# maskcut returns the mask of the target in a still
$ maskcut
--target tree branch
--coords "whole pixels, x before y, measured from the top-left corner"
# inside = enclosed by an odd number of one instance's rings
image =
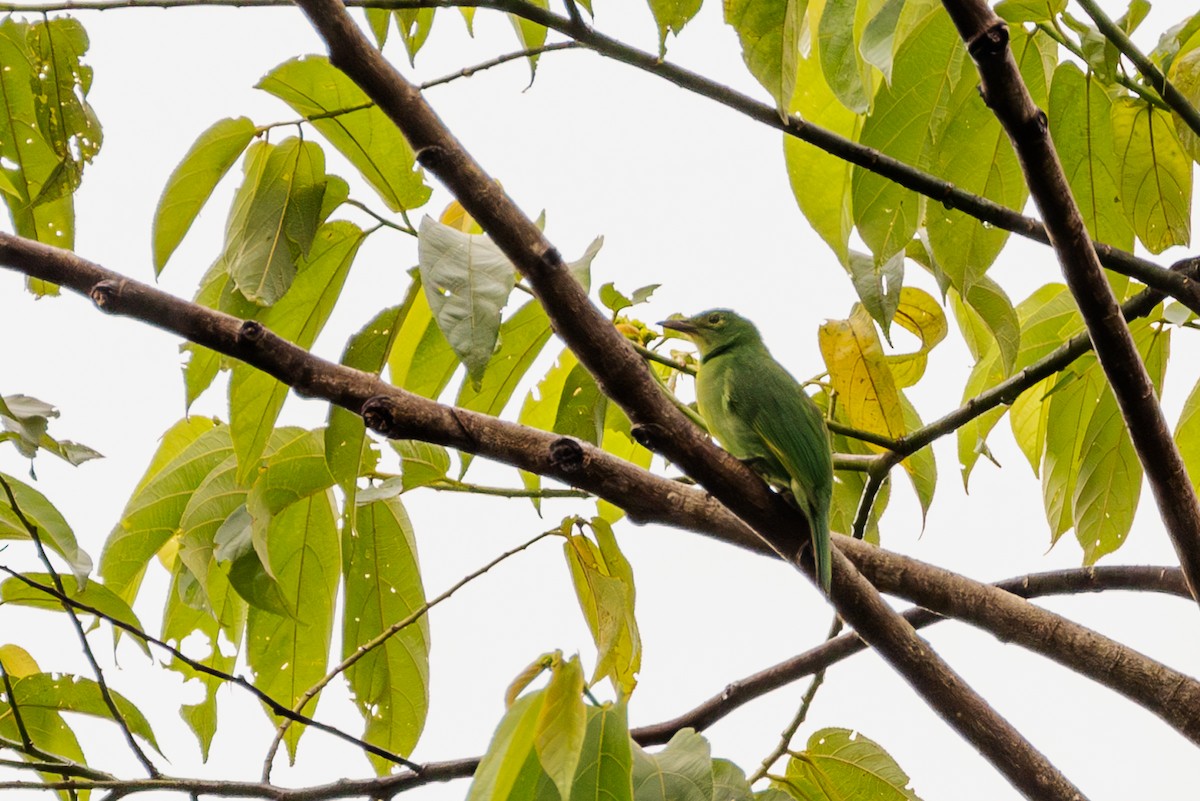
[[[666,743],[677,731],[689,727],[703,731],[745,704],[783,686],[824,669],[869,647],[852,632],[821,644],[796,656],[728,685],[721,691],[690,710],[672,719],[632,730],[633,737],[643,746]],[[994,586],[1015,596],[1026,599],[1050,595],[1119,590],[1158,592],[1191,600],[1179,568],[1118,566],[1084,568],[1043,572],[997,582]],[[948,618],[920,607],[907,609],[902,615],[916,628],[923,628]]]
[[[719,448],[670,403],[637,352],[591,303],[555,248],[449,132],[418,91],[397,72],[367,40],[339,0],[297,0],[328,46],[331,61],[373,98],[407,138],[421,164],[444,183],[528,281],[560,335],[609,396],[630,415],[641,440],[652,445],[704,485],[788,561],[812,578],[811,556],[808,552],[805,517],[772,492],[750,469]],[[1078,801],[1084,795],[956,674],[881,597],[837,548],[833,550],[833,600],[838,612],[924,697],[927,703],[1029,797]],[[376,430],[369,404],[363,417]]]
[[[1200,602],[1200,505],[1158,401],[1151,381],[1094,250],[1049,135],[1046,115],[1034,105],[1008,45],[1008,27],[983,0],[942,0],[979,70],[982,95],[1011,138],[1033,197],[1040,210],[1067,283],[1077,303],[1101,365],[1109,381],[1193,595]]]
[[[906,188],[988,224],[1043,244],[1051,244],[1043,223],[980,196],[965,191],[951,183],[792,115],[783,121],[773,105],[766,104],[709,79],[605,35],[588,26],[578,27],[569,19],[522,0],[345,0],[345,7],[395,9],[458,7],[482,8],[513,14],[567,35],[590,50],[655,75],[810,144],[849,163],[889,179]],[[233,7],[240,8],[291,8],[290,0],[54,0],[37,3],[0,2],[0,12],[14,13],[151,8]],[[1200,283],[1186,276],[1174,275],[1155,263],[1100,242],[1092,242],[1103,266],[1135,279],[1181,301],[1193,311],[1200,315]]]
[[[461,409],[453,409],[386,384],[376,376],[322,360],[266,331],[258,325],[179,299],[96,266],[70,252],[0,233],[0,263],[100,300],[100,307],[107,312],[126,314],[246,362],[290,384],[299,393],[331,401],[357,413],[370,403],[375,420],[401,430],[400,438],[415,438],[468,451],[576,486],[625,509],[633,523],[660,523],[688,530],[765,555],[779,556],[723,505],[706,492],[644,470],[585,443]],[[1048,638],[1020,643],[1052,658],[1087,630],[1056,615]],[[1125,656],[1134,685],[1107,685],[1130,698],[1146,692],[1136,684],[1160,676],[1158,663],[1132,651]],[[869,574],[875,560],[897,560],[888,564],[920,564],[876,547],[848,547],[847,553]],[[937,607],[938,576],[925,574],[904,588],[905,595],[924,606]],[[999,634],[1011,627],[1004,613],[976,603],[973,624]],[[1182,587],[1182,573],[1154,568],[1152,583],[1144,570],[1129,580],[1129,588],[1149,588],[1161,579]],[[1068,573],[1082,586],[1112,586],[1110,568]],[[243,680],[195,664],[194,668],[239,684],[257,696],[260,692]],[[175,653],[171,647],[129,627],[128,631]],[[956,575],[973,593],[985,586]],[[1029,593],[1050,579],[1035,577],[1029,581]],[[292,711],[274,702],[275,714],[289,715]],[[256,339],[242,336],[243,329],[258,333]],[[304,717],[297,722],[320,726]],[[97,610],[75,605],[94,615]]]

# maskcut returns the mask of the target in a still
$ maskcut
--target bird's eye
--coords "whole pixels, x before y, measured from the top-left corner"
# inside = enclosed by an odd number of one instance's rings
[[[718,313],[713,313],[708,316],[708,322],[713,325],[720,324],[723,320],[723,316]]]

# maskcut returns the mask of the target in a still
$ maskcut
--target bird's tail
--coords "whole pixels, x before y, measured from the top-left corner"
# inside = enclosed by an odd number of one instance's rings
[[[820,585],[827,596],[831,593],[832,571],[831,539],[828,522],[829,509],[827,504],[818,503],[810,518],[810,524],[816,573]]]

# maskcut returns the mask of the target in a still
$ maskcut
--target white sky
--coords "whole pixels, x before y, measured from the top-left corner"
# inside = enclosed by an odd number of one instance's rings
[[[611,280],[627,290],[652,281],[665,284],[642,314],[649,321],[718,304],[737,308],[758,322],[777,357],[802,377],[822,370],[815,333],[821,320],[846,316],[855,296],[832,255],[808,229],[788,189],[778,134],[672,85],[586,52],[544,55],[533,88],[520,61],[429,91],[430,101],[461,140],[531,215],[546,209],[549,236],[572,259],[599,233],[607,241],[593,268],[594,287]],[[293,111],[251,87],[264,72],[292,56],[324,49],[298,10],[202,10],[81,12],[93,44],[87,60],[97,70],[91,100],[104,124],[105,145],[78,195],[78,253],[139,280],[151,281],[149,222],[166,177],[198,133],[220,117],[246,114],[259,123],[295,118]],[[163,431],[184,413],[177,340],[133,321],[104,317],[78,296],[37,302],[21,292],[21,276],[0,271],[0,338],[5,350],[0,392],[34,394],[62,409],[51,433],[85,442],[109,457],[74,469],[41,457],[38,487],[59,506],[94,559]],[[630,713],[635,726],[676,715],[738,679],[820,642],[832,614],[808,583],[783,566],[683,532],[622,524],[617,533],[635,572],[645,661]],[[1162,796],[1194,783],[1194,748],[1140,708],[1037,657],[961,625],[945,622],[927,633],[938,651],[1095,801]],[[557,545],[545,541],[476,582],[432,613],[432,713],[414,759],[433,760],[480,754],[502,712],[503,689],[520,668],[548,649],[594,655]],[[883,526],[883,545],[984,580],[1079,564],[1080,550],[1069,536],[1050,553],[1039,487],[1002,421],[990,443],[1004,470],[981,461],[967,497],[959,480],[953,439],[936,444],[940,484],[925,530],[907,482],[898,480]],[[797,743],[823,725],[856,728],[891,751],[926,800],[1017,797],[1015,791],[874,656],[864,653],[832,669]],[[124,642],[111,685],[141,703],[171,760],[167,773],[256,780],[272,728],[245,693],[221,692],[221,726],[206,766],[176,708],[194,695]],[[404,498],[416,527],[427,593],[433,596],[469,571],[586,505],[547,502],[540,521],[527,503],[419,492]],[[1180,600],[1114,594],[1045,601],[1050,606],[1187,672],[1200,663],[1191,605]],[[316,352],[337,359],[347,336],[383,305],[400,299],[416,247],[402,235],[382,232],[370,238]],[[516,48],[509,21],[480,11],[471,41],[455,11],[446,10],[412,71],[398,46],[388,50],[406,73],[427,80]],[[752,771],[793,713],[804,682],[743,708],[707,732],[715,753]],[[762,98],[712,0],[670,50],[669,57]],[[21,643],[46,669],[87,673],[63,616],[0,608],[0,640]],[[234,181],[227,180],[176,254],[159,286],[188,298],[217,250]],[[365,758],[317,731],[302,739],[297,768],[276,767],[276,780],[295,785],[369,774]],[[927,421],[957,406],[971,360],[954,334],[933,353],[927,378],[910,395]],[[1059,274],[1049,249],[1015,242],[992,272],[1016,300]],[[1126,547],[1104,562],[1174,564],[1173,554],[1148,495]],[[108,724],[80,719],[76,728],[94,765],[132,777],[140,770]],[[653,23],[643,6],[599,1],[599,27],[650,50],[656,45]],[[1176,332],[1164,403],[1172,421],[1194,380],[1194,347]],[[136,611],[156,632],[166,576],[155,568]],[[1143,45],[1195,7],[1183,0],[1156,3]],[[328,690],[317,715],[358,732],[344,689]],[[307,426],[324,422],[325,406],[291,399],[282,419]],[[476,462],[469,479],[517,486],[514,470]],[[468,785],[462,781],[414,791],[423,798],[462,798]],[[204,397],[195,411],[227,417],[222,389]],[[27,465],[9,448],[0,448],[0,469],[22,477]],[[0,561],[35,569],[24,545],[12,544]],[[352,178],[352,170],[329,148],[330,170]],[[451,198],[437,186],[429,213],[439,212]],[[916,267],[909,282],[933,289]]]

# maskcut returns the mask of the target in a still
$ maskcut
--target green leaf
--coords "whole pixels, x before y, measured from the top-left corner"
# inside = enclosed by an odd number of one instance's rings
[[[608,403],[605,415],[603,437],[599,446],[606,452],[648,470],[654,455],[634,439],[630,421],[620,406],[614,403]],[[614,523],[624,515],[623,510],[601,498],[597,498],[597,508],[599,516],[610,523]]]
[[[496,417],[504,410],[520,382],[551,336],[552,330],[549,319],[538,301],[531,300],[516,311],[499,328],[498,345],[484,369],[481,381],[477,386],[470,381],[464,381],[457,396],[456,405]]]
[[[251,148],[247,155],[246,180],[236,199],[227,232],[223,256],[237,289],[248,299],[262,306],[271,306],[281,299],[290,287],[297,273],[297,261],[308,255],[316,231],[326,185],[324,155],[318,144],[291,137],[277,146],[263,144]],[[266,157],[259,167],[264,151]]]
[[[863,61],[879,69],[887,82],[891,83],[899,19],[906,5],[906,0],[885,0],[882,6],[869,19],[863,28],[859,42],[859,52]],[[872,3],[867,6],[868,11],[876,4]]]
[[[213,427],[189,440],[192,431],[166,437],[151,463],[150,467],[125,507],[120,521],[107,540],[101,558],[99,571],[107,586],[131,605],[148,562],[179,528],[181,518],[192,495],[215,467],[233,454],[228,427]],[[172,452],[182,444],[182,449],[172,456]]]
[[[775,104],[781,115],[786,114],[796,85],[797,68],[803,39],[806,32],[806,16],[807,0],[724,0],[724,18],[737,32],[742,49],[743,58],[751,73],[775,100]]]
[[[324,676],[330,648],[335,598],[340,576],[341,558],[332,497],[327,493],[317,493],[289,506],[272,519],[267,540],[272,571],[294,616],[284,617],[252,607],[247,618],[247,662],[256,675],[256,687],[287,706],[293,707],[305,691]],[[303,726],[293,725],[288,730],[285,740],[293,761],[296,744],[303,730]]]
[[[676,733],[661,751],[651,754],[634,744],[632,780],[635,801],[711,801],[713,797],[713,773],[709,743],[691,728],[685,728]]]
[[[1192,179],[1192,162],[1179,142],[1171,116],[1139,99],[1123,97],[1116,100],[1111,111],[1114,131],[1115,155],[1121,170],[1121,195],[1126,215],[1138,238],[1149,251],[1156,254],[1173,245],[1188,245],[1190,241],[1190,218]]]
[[[359,506],[356,513],[354,532],[343,535],[345,602],[342,624],[343,658],[378,636],[386,628],[405,619],[425,605],[425,596],[420,575],[414,533],[407,514],[398,498]],[[428,709],[429,693],[429,671],[428,660],[430,637],[428,618],[423,616],[369,652],[346,672],[356,705],[366,722],[364,737],[369,742],[402,754],[411,753],[423,728]],[[393,767],[390,762],[371,756],[372,763],[382,776]]]
[[[75,576],[79,588],[83,587],[92,568],[92,559],[78,544],[72,530],[56,507],[37,490],[7,474],[0,473],[0,478],[11,492],[17,508],[26,520],[34,526],[43,545],[57,553],[67,562]],[[31,540],[30,535],[17,513],[4,490],[0,488],[0,540]]]
[[[354,259],[366,235],[354,224],[343,220],[324,224],[318,232],[308,257],[302,264],[292,289],[284,299],[260,315],[259,320],[274,333],[306,349],[311,347],[331,314]],[[288,391],[287,385],[247,364],[239,362],[233,366],[230,387],[231,434],[239,460],[239,483],[248,483],[269,438]]]
[[[1051,22],[1066,9],[1067,0],[1003,0],[995,5],[995,13],[1008,22],[1012,23],[1031,22]]]
[[[957,97],[974,92],[974,80],[963,81],[965,75],[975,76],[961,41],[947,15],[931,14],[916,27],[897,51],[891,86],[882,87],[875,97],[873,111],[864,124],[860,142],[920,169],[933,167],[937,146]],[[852,183],[852,204],[854,221],[863,240],[872,251],[877,262],[882,262],[903,249],[915,234],[923,215],[924,198],[890,180],[861,168],[855,168]]]
[[[146,631],[128,604],[104,585],[91,581],[81,588],[77,585],[64,584],[64,592],[71,600],[95,609],[113,619],[132,626],[140,631]],[[61,602],[45,592],[33,587],[14,577],[0,583],[0,603],[9,603],[54,611],[65,611]],[[53,577],[48,573],[23,573],[25,577],[46,587],[54,587]],[[144,640],[134,639],[149,657],[150,651]],[[76,614],[87,614],[80,610],[76,610]]]
[[[856,291],[863,305],[887,336],[893,316],[899,305],[904,273],[904,252],[900,251],[878,266],[872,256],[851,250],[844,263],[850,275]]]
[[[501,313],[516,282],[515,268],[488,236],[465,234],[425,216],[420,224],[418,250],[420,272],[427,299],[438,325],[458,357],[466,365],[471,381],[479,383],[494,351],[499,330]]]
[[[35,206],[53,185],[63,169],[62,160],[40,128],[36,102],[36,90],[40,82],[39,74],[40,60],[31,50],[29,42],[29,24],[7,17],[0,24],[0,62],[5,68],[0,74],[0,156],[7,182],[20,192],[15,198],[6,194],[5,198],[16,219],[16,210]]]
[[[827,0],[817,27],[816,45],[824,79],[843,107],[859,115],[868,110],[874,90],[874,76],[858,51],[859,40],[868,19],[885,4],[879,0],[858,3],[854,0]]]
[[[597,664],[590,685],[607,676],[624,697],[634,689],[641,662],[641,642],[634,613],[635,591],[629,566],[617,547],[608,524],[594,517],[591,527],[597,538],[597,544],[582,535],[568,535],[564,550],[579,602],[597,647]]]
[[[518,699],[508,710],[500,722],[476,771],[467,795],[467,801],[506,801],[527,759],[533,750],[537,721],[543,705],[542,690],[528,694]]]
[[[93,109],[86,99],[92,85],[93,69],[81,62],[90,44],[82,23],[70,17],[58,17],[31,24],[28,31],[28,43],[37,63],[37,85],[35,89],[35,104],[40,130],[61,160],[61,166],[54,179],[43,190],[36,203],[45,203],[73,193],[81,183],[84,168],[99,152],[103,137],[100,123]]]
[[[666,40],[668,32],[678,36],[682,29],[696,14],[700,9],[702,0],[648,0],[650,9],[659,31],[659,56],[664,56],[666,52]]]
[[[220,571],[211,571],[209,584],[204,590],[212,610],[198,609],[183,602],[184,582],[190,575],[180,562],[176,567],[168,593],[162,628],[162,639],[179,643],[185,640],[197,641],[208,649],[204,656],[194,660],[203,666],[226,673],[234,671],[242,641],[247,611],[246,603],[232,590]],[[176,657],[172,657],[169,667],[182,675],[185,681],[198,680],[204,689],[204,697],[199,703],[183,705],[180,709],[181,716],[197,737],[203,757],[207,761],[212,740],[217,728],[216,691],[226,685],[223,679],[198,671]],[[220,644],[223,636],[228,644],[224,647]]]
[[[445,480],[450,466],[449,453],[444,447],[417,440],[389,440],[389,444],[401,456],[402,474],[402,489],[406,492],[412,489]]]
[[[853,225],[850,202],[851,178],[853,171],[851,164],[795,137],[783,135],[784,153],[790,185],[801,211],[812,227],[832,249],[842,263],[846,264],[849,257],[848,240]],[[797,80],[790,109],[806,120],[849,139],[857,139],[862,119],[838,100],[822,73],[820,59],[822,51],[819,37],[814,37],[811,54],[798,62]],[[820,12],[820,6],[810,5],[810,15]],[[812,24],[819,26],[819,19]]]
[[[169,177],[155,212],[153,223],[153,262],[156,276],[161,273],[167,262],[220,181],[249,145],[256,132],[255,124],[246,117],[222,119],[205,130],[198,138]]]
[[[1019,210],[1024,207],[1028,194],[1021,168],[1009,139],[998,120],[969,81],[963,80],[952,95],[945,129],[937,144],[936,174],[958,187],[1012,209]],[[1009,236],[1009,232],[978,220],[964,212],[937,204],[927,204],[925,223],[932,254],[954,287],[966,291],[981,279],[998,256]],[[1029,87],[1040,87],[1044,105],[1045,76],[1038,44],[1045,37],[1027,34],[1018,27],[1011,32],[1010,49]]]
[[[1168,77],[1175,87],[1194,108],[1200,108],[1200,49],[1193,49],[1176,58],[1171,67]],[[1180,143],[1193,160],[1200,162],[1200,133],[1193,130],[1189,125],[1176,111],[1172,110],[1172,116]]]
[[[1103,387],[1103,375],[1096,365],[1094,357],[1089,355],[1076,362],[1069,374],[1069,382],[1056,389],[1048,399],[1050,406],[1047,419],[1047,432],[1042,470],[1043,502],[1050,530],[1052,544],[1074,525],[1073,502],[1079,469],[1079,459],[1092,415],[1098,405],[1098,400]]]
[[[1185,401],[1176,425],[1174,436],[1194,489],[1200,486],[1200,380],[1198,380]]]
[[[509,17],[513,25],[522,49],[529,50],[542,47],[545,43],[547,36],[547,29],[543,26],[525,18],[511,13]],[[539,55],[529,55],[528,59],[531,71],[531,83],[536,73]],[[538,8],[549,10],[549,0],[530,0],[530,4]]]
[[[923,526],[935,492],[937,480],[936,462],[932,448],[927,447],[919,450],[901,462],[911,481],[922,511],[922,522]],[[922,421],[915,408],[903,393],[899,393],[904,421],[908,430],[914,431],[922,428]]]
[[[908,786],[909,778],[890,755],[875,742],[850,729],[826,728],[816,732],[810,737],[806,749],[790,758],[786,770],[786,781],[772,784],[798,801],[831,801],[844,798],[870,798],[874,801],[919,801],[918,797]]]
[[[753,801],[754,794],[742,769],[732,762],[724,759],[713,759],[712,764],[713,801]]]
[[[1011,374],[1018,355],[1021,339],[1021,331],[1019,318],[1008,296],[1000,286],[986,276],[974,282],[965,294],[965,306],[957,292],[951,291],[950,296],[957,320],[973,356],[978,361],[993,343],[999,350],[1001,371],[1005,375]]]
[[[588,723],[580,762],[570,797],[571,801],[633,801],[632,778],[632,741],[628,732],[626,703],[620,703],[588,708]]]
[[[22,711],[29,709],[42,709],[76,713],[115,721],[113,713],[105,701],[97,681],[83,677],[53,673],[37,673],[22,677],[13,682],[13,697]],[[109,688],[109,694],[130,732],[144,740],[160,753],[155,736],[147,720],[138,708],[121,694]]]
[[[534,748],[542,768],[555,784],[561,798],[570,798],[572,785],[579,765],[587,728],[587,711],[583,701],[584,675],[577,655],[568,660],[557,659],[552,667],[551,678],[543,694],[543,703],[537,721],[534,737]]]
[[[346,491],[353,486],[359,474],[365,442],[365,425],[360,416],[342,407],[331,404],[328,424],[324,436],[325,455],[330,471],[339,485]],[[351,368],[378,375],[385,364],[413,296],[411,291],[404,305],[386,308],[373,317],[366,325],[350,338],[342,355],[341,364]]]
[[[58,441],[47,433],[50,418],[59,417],[59,412],[51,404],[22,394],[0,397],[0,442],[11,441],[21,455],[30,459],[35,458],[39,449],[43,449],[76,466],[91,459],[102,458],[102,454],[84,445],[67,440]]]
[[[1083,441],[1072,503],[1076,537],[1083,548],[1085,565],[1092,565],[1101,557],[1118,549],[1124,542],[1131,528],[1141,491],[1142,468],[1111,389],[1106,386],[1092,412]],[[1157,330],[1142,319],[1131,326],[1141,355],[1157,391],[1161,390],[1170,343],[1170,329]]]
[[[397,26],[410,59],[410,64],[415,64],[415,57],[428,38],[433,23],[435,8],[425,8],[423,9],[396,9],[394,12]]]
[[[406,311],[387,360],[392,384],[429,399],[437,399],[448,384],[458,364],[457,357],[433,317],[427,294],[423,292],[420,274],[414,271],[413,280],[409,290],[411,302],[406,298]]]
[[[345,156],[392,211],[414,209],[427,203],[431,192],[407,141],[386,114],[373,104],[362,90],[324,57],[309,55],[283,63],[270,72],[257,86],[283,100],[297,112],[309,118],[319,115],[333,115],[312,120],[312,125],[340,152]],[[396,11],[404,32],[403,14],[426,14],[432,20],[433,9]],[[345,109],[357,110],[339,114],[333,113]]]
[[[1095,76],[1087,76],[1072,62],[1064,62],[1055,71],[1050,93],[1048,115],[1051,134],[1065,173],[1090,235],[1099,241],[1130,252],[1133,247],[1133,230],[1124,213],[1119,186],[1121,166],[1112,157],[1115,145],[1113,137],[1112,98]]]
[[[1016,442],[1030,464],[1035,476],[1040,476],[1040,467],[1045,449],[1050,404],[1046,400],[1048,394],[1055,384],[1055,377],[1051,376],[1037,383],[1024,392],[1012,403],[1009,413],[1009,421]]]

